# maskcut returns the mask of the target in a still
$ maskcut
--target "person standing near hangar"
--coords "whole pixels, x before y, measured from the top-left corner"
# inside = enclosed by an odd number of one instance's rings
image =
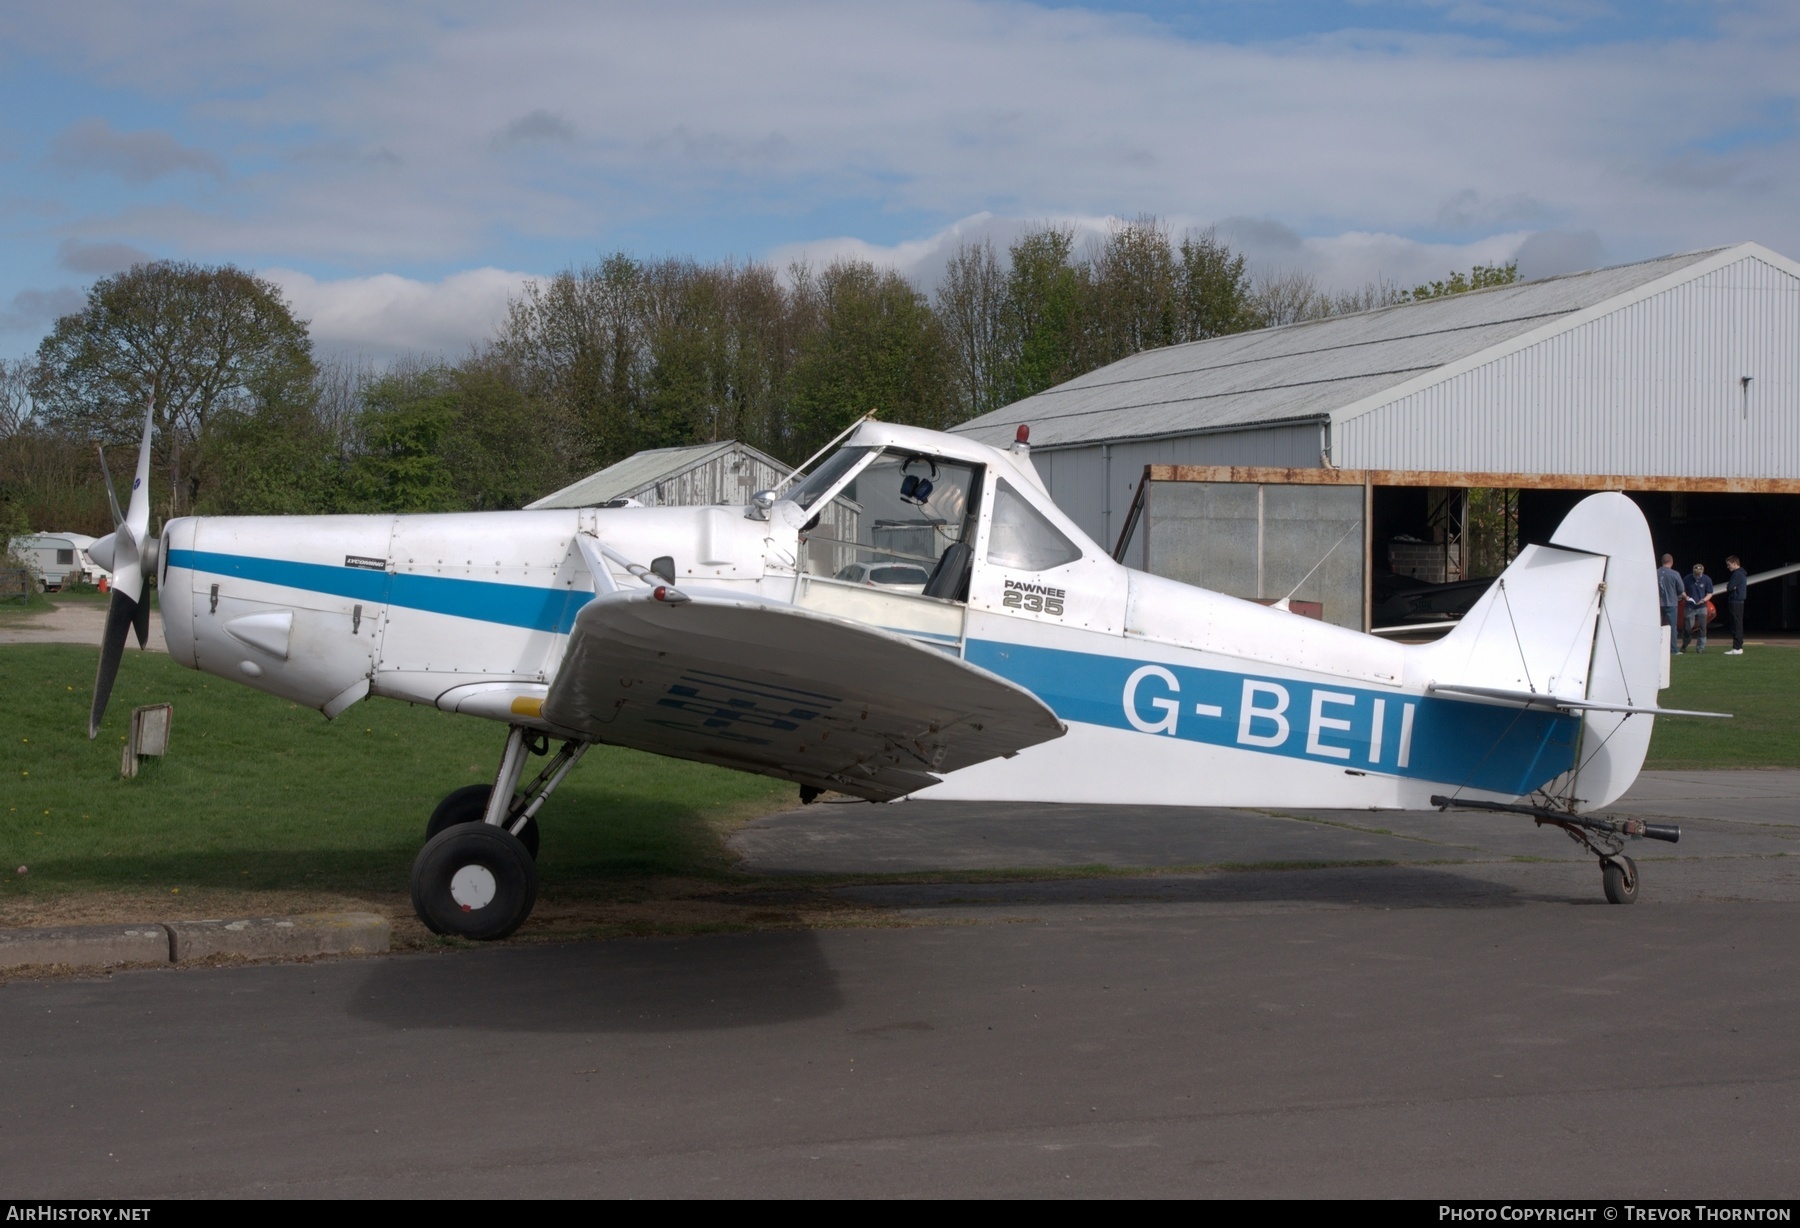
[[[1661,558],[1661,564],[1656,574],[1663,625],[1670,628],[1670,649],[1672,655],[1679,652],[1680,633],[1677,614],[1684,588],[1681,576],[1673,567],[1673,555],[1665,553]]]
[[[1683,614],[1681,651],[1685,652],[1690,641],[1697,638],[1697,654],[1704,652],[1711,609],[1710,600],[1714,587],[1712,580],[1706,576],[1703,564],[1695,563],[1685,586],[1686,607]]]
[[[1747,594],[1747,574],[1737,556],[1731,554],[1726,561],[1729,571],[1726,587],[1727,593],[1727,604],[1733,640],[1732,648],[1725,655],[1743,655],[1744,611]]]

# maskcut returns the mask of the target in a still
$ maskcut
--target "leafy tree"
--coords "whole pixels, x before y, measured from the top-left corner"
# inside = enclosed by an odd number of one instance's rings
[[[268,406],[254,413],[233,408],[220,413],[213,425],[209,468],[212,476],[199,496],[195,510],[201,514],[236,515],[320,514],[352,510],[347,484],[347,456],[312,404],[289,402]]]
[[[1144,350],[1170,345],[1183,338],[1178,329],[1177,268],[1166,229],[1153,217],[1141,217],[1134,222],[1115,225],[1097,246],[1087,270],[1079,362],[1084,369],[1095,369]]]
[[[642,265],[620,252],[595,265],[563,272],[545,283],[528,282],[519,297],[512,300],[496,346],[500,358],[520,374],[526,393],[567,418],[580,433],[588,462],[604,466],[636,450],[636,428],[649,361],[646,344],[647,318]]]
[[[440,445],[458,508],[472,510],[516,509],[566,484],[580,473],[570,464],[570,432],[567,422],[545,406],[534,403],[520,387],[511,370],[491,355],[477,356],[443,373],[441,386],[455,415]]]
[[[1026,233],[1011,246],[1001,329],[1006,353],[999,381],[1004,403],[1019,400],[1081,373],[1077,355],[1086,271],[1072,265],[1073,233],[1065,228],[1046,227]]]
[[[942,325],[922,295],[898,274],[861,261],[838,261],[818,273],[802,266],[794,269],[795,295],[804,311],[818,321],[801,342],[791,381],[791,435],[795,452],[811,452],[863,414],[876,410],[883,420],[942,429],[956,420],[950,348]]]
[[[168,475],[169,517],[192,507],[208,476],[207,451],[213,425],[222,413],[254,414],[268,407],[301,404],[310,394],[315,370],[305,325],[295,319],[276,285],[233,267],[161,261],[139,265],[94,284],[82,310],[61,318],[39,347],[32,390],[44,422],[83,437],[124,444],[136,440],[146,399],[154,387],[163,428],[156,440],[156,460]]]
[[[1176,256],[1176,295],[1177,333],[1181,341],[1202,340],[1261,327],[1250,300],[1251,285],[1243,255],[1232,252],[1211,229],[1183,236]]]
[[[452,471],[446,459],[446,445],[457,419],[457,406],[443,368],[394,372],[375,381],[364,393],[365,410],[359,422],[359,453],[351,464],[350,495],[359,511],[432,512],[458,510]]]
[[[1475,265],[1468,276],[1453,271],[1448,279],[1419,284],[1409,293],[1411,301],[1422,301],[1497,286],[1512,284],[1518,280],[1517,260],[1501,265]]]

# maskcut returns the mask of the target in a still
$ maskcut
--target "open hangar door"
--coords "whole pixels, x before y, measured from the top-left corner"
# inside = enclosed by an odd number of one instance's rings
[[[1664,553],[1673,554],[1676,568],[1686,577],[1694,563],[1703,563],[1707,574],[1721,590],[1727,573],[1725,558],[1735,553],[1752,576],[1800,563],[1800,491],[1691,489],[1629,490],[1624,491],[1639,505],[1649,523],[1658,558]],[[1800,632],[1800,575],[1792,574],[1751,585],[1745,610],[1746,631],[1765,633]],[[1526,489],[1519,493],[1519,527],[1526,541],[1544,540],[1587,490]],[[1745,481],[1734,484],[1746,487],[1778,484]]]
[[[1379,470],[1150,465],[1146,468],[1114,549],[1114,557],[1133,567],[1266,604],[1286,599],[1295,612],[1366,631],[1451,622],[1467,610],[1526,543],[1546,541],[1573,505],[1597,490],[1622,490],[1644,510],[1658,554],[1671,552],[1683,574],[1697,561],[1722,586],[1725,555],[1737,554],[1753,575],[1800,562],[1800,481]],[[1763,633],[1800,630],[1800,574],[1752,585],[1746,611],[1746,628]]]

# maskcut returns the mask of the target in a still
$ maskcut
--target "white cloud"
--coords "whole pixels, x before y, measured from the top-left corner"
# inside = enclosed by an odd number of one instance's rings
[[[103,275],[109,275],[155,259],[151,254],[127,244],[110,242],[85,243],[75,239],[67,239],[58,244],[57,259],[60,266],[73,272]]]
[[[494,138],[494,145],[502,148],[546,144],[573,145],[577,136],[574,126],[565,118],[541,109],[536,109],[512,121]]]
[[[51,142],[51,163],[70,172],[100,171],[114,174],[131,183],[144,183],[181,170],[195,171],[222,178],[225,166],[214,154],[184,146],[166,133],[152,130],[124,132],[113,129],[104,118],[88,118],[69,125]]]
[[[47,290],[29,289],[20,291],[12,297],[10,310],[0,310],[0,333],[21,332],[50,324],[60,317],[81,310],[87,298],[81,290],[65,286]]]
[[[258,272],[281,287],[297,316],[308,321],[315,344],[325,353],[359,354],[378,359],[409,353],[444,354],[453,358],[494,335],[495,328],[505,317],[509,297],[519,293],[531,275],[494,268],[481,268],[454,274],[434,283],[389,274],[324,280],[290,269],[270,268]]]
[[[970,0],[862,7],[803,0],[773,6],[519,3],[496,9],[350,5],[247,8],[216,1],[109,11],[102,21],[80,6],[29,7],[10,17],[18,45],[107,86],[178,100],[212,130],[235,134],[231,179],[155,205],[121,204],[64,232],[253,263],[314,259],[371,270],[407,261],[555,266],[649,229],[671,250],[738,250],[741,218],[785,219],[785,234],[807,233],[811,216],[852,218],[830,230],[893,229],[883,212],[925,219],[1096,219],[1148,210],[1172,219],[1273,219],[1299,242],[1281,257],[1279,236],[1243,239],[1261,261],[1309,268],[1334,281],[1431,276],[1520,250],[1531,231],[1591,236],[1622,259],[1749,237],[1800,254],[1800,137],[1767,117],[1793,95],[1800,8],[1754,4],[1722,10],[1720,37],[1513,49],[1486,36],[1496,28],[1560,29],[1588,14],[1590,0],[1550,0],[1514,6],[1435,0],[1482,38],[1352,34],[1249,46],[1180,39],[1143,17]],[[960,232],[956,228],[884,247],[850,237],[774,247],[772,259],[859,254],[922,272]],[[169,137],[162,162],[146,153],[142,174],[207,156]],[[696,241],[667,237],[674,217]],[[1720,136],[1769,127],[1748,143]]]
[[[1251,275],[1309,272],[1326,288],[1353,289],[1381,280],[1405,288],[1480,264],[1498,265],[1519,258],[1523,277],[1540,277],[1598,267],[1605,252],[1594,233],[1508,231],[1465,243],[1431,243],[1393,234],[1358,231],[1306,237],[1281,223],[1265,218],[1227,218],[1211,228],[1236,251],[1244,254]],[[847,236],[781,246],[767,260],[784,273],[791,262],[802,261],[818,266],[836,259],[862,260],[896,270],[927,293],[937,285],[949,256],[964,242],[992,241],[1004,263],[1006,248],[1028,229],[1051,224],[1073,232],[1077,256],[1124,219],[1103,217],[1004,218],[984,213],[967,218],[926,237],[883,246]],[[1178,240],[1184,231],[1206,229],[1196,218],[1163,218],[1172,238]]]

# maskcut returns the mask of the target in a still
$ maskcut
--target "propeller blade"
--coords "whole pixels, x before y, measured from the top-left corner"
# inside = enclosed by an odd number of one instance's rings
[[[126,644],[126,639],[135,619],[140,602],[115,587],[112,592],[101,647],[101,653],[95,683],[88,735],[91,741],[96,738],[115,681]]]
[[[155,387],[150,394],[135,475],[125,516],[120,518],[108,473],[106,482],[117,526],[113,534],[95,543],[109,559],[103,565],[115,573],[94,688],[88,736],[96,739],[120,666],[128,635],[135,629],[140,648],[147,646],[149,605],[145,569],[150,513],[149,484],[155,409]]]
[[[103,446],[96,444],[104,479],[104,483],[114,524],[115,530],[124,523],[124,516],[117,501],[114,484],[105,459]]]
[[[131,625],[135,633],[140,650],[147,648],[150,608],[150,598],[146,591],[136,603]]]
[[[134,481],[131,489],[125,522],[135,542],[142,543],[149,535],[149,486],[155,407],[155,391],[153,387],[150,395]]]

